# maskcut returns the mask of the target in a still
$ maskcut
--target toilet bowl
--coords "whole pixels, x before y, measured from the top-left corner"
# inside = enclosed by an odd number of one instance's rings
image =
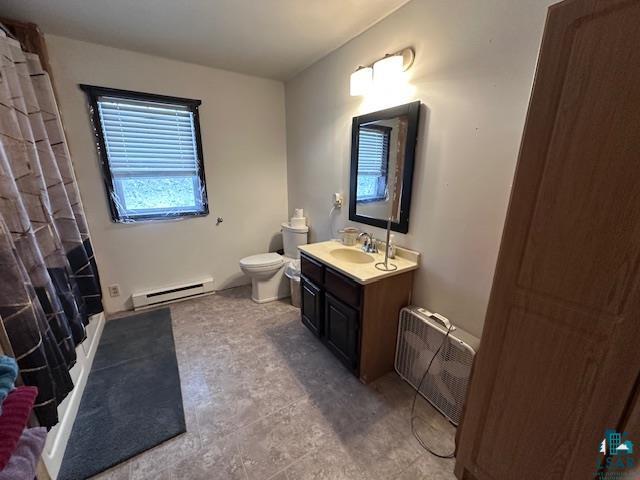
[[[299,257],[298,245],[307,244],[308,230],[307,226],[302,227],[292,226],[288,223],[283,223],[282,228],[284,251],[284,256],[276,253],[265,253],[249,256],[240,260],[240,267],[243,273],[250,277],[252,282],[252,300],[257,303],[265,303],[290,296],[290,289],[289,282],[284,273],[286,265]]]
[[[243,258],[240,262],[240,268],[252,281],[252,300],[258,303],[265,303],[289,296],[287,279],[284,275],[284,270],[287,263],[292,260],[284,257],[276,253],[264,253]]]

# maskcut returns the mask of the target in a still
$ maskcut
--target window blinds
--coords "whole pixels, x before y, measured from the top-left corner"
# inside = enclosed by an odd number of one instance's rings
[[[133,177],[152,177],[191,176],[198,175],[198,158],[194,127],[194,115],[187,106],[109,97],[98,97],[97,102],[110,169],[114,180]]]
[[[359,134],[358,157],[358,175],[367,175],[381,177],[386,176],[388,165],[389,141],[389,135],[388,130],[374,128],[360,127]]]

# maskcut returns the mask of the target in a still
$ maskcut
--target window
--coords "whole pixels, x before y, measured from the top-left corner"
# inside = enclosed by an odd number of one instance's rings
[[[361,126],[359,130],[358,146],[357,185],[357,193],[356,202],[360,203],[385,200],[387,195],[387,186],[390,136],[391,128],[389,127],[370,125],[372,126]]]
[[[201,145],[198,112],[200,101],[82,85],[80,86],[88,94],[92,112],[92,116],[112,217],[115,222],[208,215],[208,208]]]

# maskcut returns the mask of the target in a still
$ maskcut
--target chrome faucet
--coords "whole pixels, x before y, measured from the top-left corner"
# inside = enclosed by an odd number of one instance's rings
[[[366,237],[363,242],[362,251],[369,253],[378,253],[377,243],[375,239],[371,234],[366,232],[362,232],[358,237],[360,240],[362,237]]]

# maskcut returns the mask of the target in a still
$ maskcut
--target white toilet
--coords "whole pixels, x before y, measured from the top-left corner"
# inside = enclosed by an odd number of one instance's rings
[[[293,226],[285,221],[282,225],[284,256],[274,253],[266,253],[249,256],[240,260],[240,269],[252,279],[252,300],[258,303],[265,303],[290,296],[289,280],[284,275],[285,268],[288,263],[299,258],[298,245],[305,245],[308,240],[308,226]]]

